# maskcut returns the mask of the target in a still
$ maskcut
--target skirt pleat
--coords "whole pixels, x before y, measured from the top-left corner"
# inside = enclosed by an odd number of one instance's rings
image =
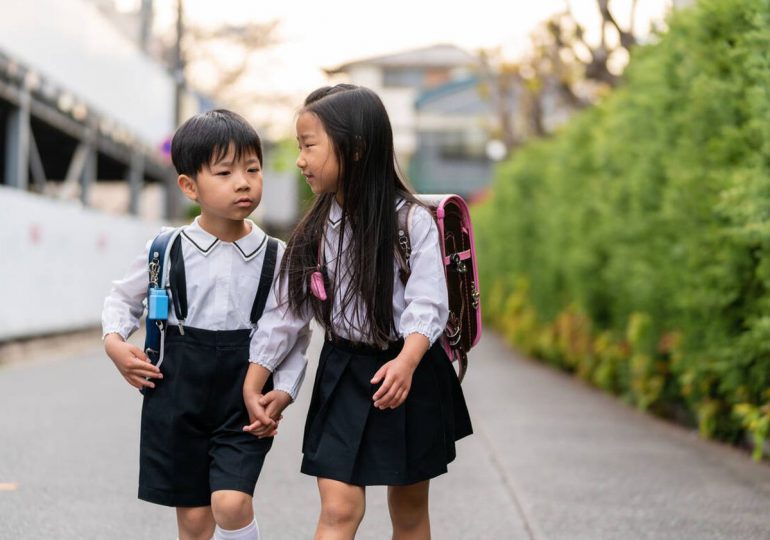
[[[447,464],[456,458],[455,442],[473,432],[462,390],[453,368],[441,346],[436,344],[426,353],[414,373],[410,392],[405,402],[395,409],[380,410],[374,407],[372,398],[378,387],[369,382],[380,367],[397,356],[403,342],[398,343],[383,351],[342,340],[326,340],[320,357],[305,427],[302,472],[314,476],[333,479],[356,485],[408,485],[435,477],[447,471]]]

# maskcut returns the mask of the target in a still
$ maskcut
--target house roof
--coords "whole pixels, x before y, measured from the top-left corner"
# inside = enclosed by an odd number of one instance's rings
[[[323,69],[329,75],[348,72],[351,67],[363,65],[372,65],[384,67],[458,67],[472,65],[478,63],[477,57],[452,44],[439,44],[431,46],[397,53],[367,58],[349,62],[333,68]]]
[[[478,77],[474,76],[470,76],[459,80],[451,81],[436,87],[426,90],[419,94],[415,102],[415,107],[419,109],[434,102],[455,94],[460,93],[477,86],[479,82]]]
[[[424,90],[417,95],[414,105],[417,111],[430,114],[469,115],[483,115],[492,112],[495,99],[488,97],[484,97],[485,93],[481,88],[485,83],[483,79],[476,75],[471,75],[463,78],[454,80],[432,88]],[[521,88],[514,84],[507,95],[513,109],[521,93]]]

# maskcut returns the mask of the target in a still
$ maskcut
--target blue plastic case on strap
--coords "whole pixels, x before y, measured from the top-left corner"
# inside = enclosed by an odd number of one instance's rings
[[[164,332],[169,310],[168,284],[169,258],[170,246],[182,230],[178,228],[163,231],[153,240],[149,252],[148,260],[149,282],[147,300],[147,306],[148,312],[146,326],[145,353],[154,355],[156,360],[161,351],[161,334]]]

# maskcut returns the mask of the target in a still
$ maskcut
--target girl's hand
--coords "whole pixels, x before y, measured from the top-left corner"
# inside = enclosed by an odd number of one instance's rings
[[[374,406],[381,410],[388,408],[394,409],[402,404],[406,399],[411,388],[412,376],[417,366],[417,362],[410,360],[400,355],[399,356],[383,365],[375,374],[370,383],[377,384],[383,380],[381,387],[373,394]]]
[[[250,424],[243,427],[243,431],[250,433],[260,438],[272,436],[276,432],[277,424],[267,413],[264,407],[260,404],[260,400],[263,396],[262,394],[253,392],[244,392],[244,401],[248,414]]]
[[[283,418],[282,415],[283,410],[291,404],[292,400],[291,396],[288,393],[281,390],[272,390],[260,398],[259,402],[265,409],[266,414],[274,421],[277,423]]]

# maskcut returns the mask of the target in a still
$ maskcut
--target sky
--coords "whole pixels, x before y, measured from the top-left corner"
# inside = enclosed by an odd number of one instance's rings
[[[256,91],[271,90],[300,98],[326,82],[322,69],[334,67],[349,61],[443,43],[452,43],[472,52],[485,48],[501,47],[508,58],[515,58],[524,54],[529,43],[529,35],[539,22],[569,5],[578,19],[589,31],[589,38],[596,38],[599,18],[595,0],[477,0],[453,3],[442,0],[391,0],[376,2],[357,0],[275,0],[268,2],[253,0],[184,0],[185,17],[190,24],[214,25],[226,23],[278,21],[278,45],[260,54],[260,73],[251,81]],[[673,0],[637,0],[636,30],[645,34],[652,20],[660,20]],[[172,31],[176,12],[176,0],[155,0],[155,31]],[[610,4],[623,26],[627,25],[632,0],[612,0]],[[134,9],[139,0],[115,0],[126,9]]]

